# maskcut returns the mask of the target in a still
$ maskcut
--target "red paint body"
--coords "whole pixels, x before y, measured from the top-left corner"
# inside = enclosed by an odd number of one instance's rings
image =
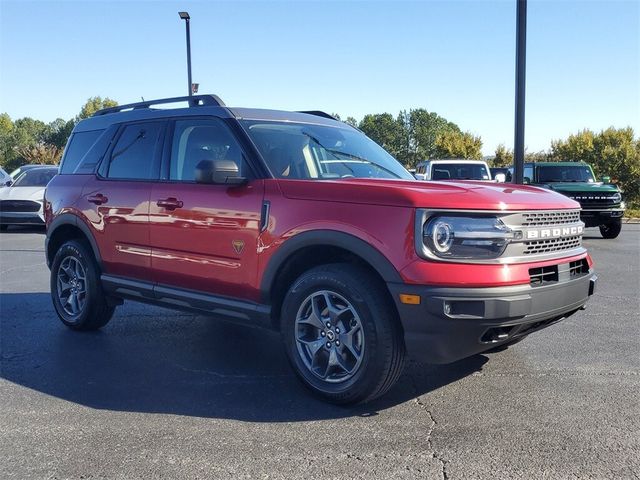
[[[48,224],[57,216],[71,209],[90,229],[102,255],[105,273],[161,284],[260,302],[260,284],[270,259],[288,239],[302,232],[319,229],[346,232],[366,242],[387,258],[407,284],[460,287],[501,286],[530,283],[529,268],[585,258],[592,264],[587,254],[553,261],[507,265],[486,265],[429,261],[419,258],[413,245],[415,208],[509,211],[579,209],[579,204],[562,195],[535,187],[494,184],[483,182],[435,183],[391,180],[345,179],[335,181],[263,179],[236,187],[174,182],[136,182],[100,180],[93,175],[58,175],[47,187],[46,218]],[[271,202],[267,228],[260,233],[260,212],[264,200]],[[182,201],[182,207],[174,209],[157,205],[162,200]],[[88,200],[101,193],[107,200],[99,206]],[[84,184],[81,195],[77,195],[80,176]],[[75,185],[75,199],[70,197],[71,185]]]

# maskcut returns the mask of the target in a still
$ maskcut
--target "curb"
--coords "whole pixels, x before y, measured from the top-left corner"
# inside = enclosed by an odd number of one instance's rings
[[[640,224],[640,218],[623,218],[623,223],[632,224]]]

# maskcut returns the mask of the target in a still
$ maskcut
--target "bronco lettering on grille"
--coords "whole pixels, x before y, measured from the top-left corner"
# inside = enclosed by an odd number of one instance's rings
[[[572,226],[570,227],[560,227],[556,228],[542,229],[528,230],[526,233],[526,238],[529,239],[557,238],[559,237],[579,235],[583,233],[583,226]]]

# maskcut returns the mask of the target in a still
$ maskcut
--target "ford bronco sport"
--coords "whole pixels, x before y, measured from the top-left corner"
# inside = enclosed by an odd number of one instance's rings
[[[58,174],[46,188],[46,258],[51,271],[51,300],[62,323],[75,330],[92,330],[104,326],[124,299],[204,313],[234,321],[252,323],[279,330],[294,370],[309,388],[334,403],[364,402],[385,393],[401,374],[406,353],[421,362],[446,363],[515,342],[580,310],[594,290],[596,281],[591,259],[583,246],[579,204],[555,192],[534,187],[472,182],[418,182],[392,157],[360,131],[321,112],[289,112],[226,107],[216,96],[198,96],[126,105],[102,110],[74,127]],[[155,104],[188,101],[187,108],[154,109]]]
[[[599,227],[602,237],[609,239],[615,238],[620,234],[625,207],[620,189],[615,185],[609,184],[610,178],[604,177],[602,182],[596,182],[595,176],[590,165],[584,162],[541,162],[539,163],[526,163],[524,172],[525,182],[543,187],[563,194],[579,202],[581,206],[580,218],[584,222],[586,227]]]

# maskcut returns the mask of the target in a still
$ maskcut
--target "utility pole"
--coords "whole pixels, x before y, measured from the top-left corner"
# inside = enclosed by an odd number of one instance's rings
[[[192,78],[191,69],[191,60],[190,37],[190,17],[188,12],[178,12],[181,19],[185,20],[186,28],[186,35],[187,57],[188,83],[188,96],[192,96],[193,92]]]
[[[517,39],[516,48],[516,78],[515,101],[515,118],[514,153],[514,180],[516,184],[524,184],[524,144],[525,122],[525,90],[526,68],[526,32],[527,0],[516,0],[517,4],[517,14],[516,35]]]

